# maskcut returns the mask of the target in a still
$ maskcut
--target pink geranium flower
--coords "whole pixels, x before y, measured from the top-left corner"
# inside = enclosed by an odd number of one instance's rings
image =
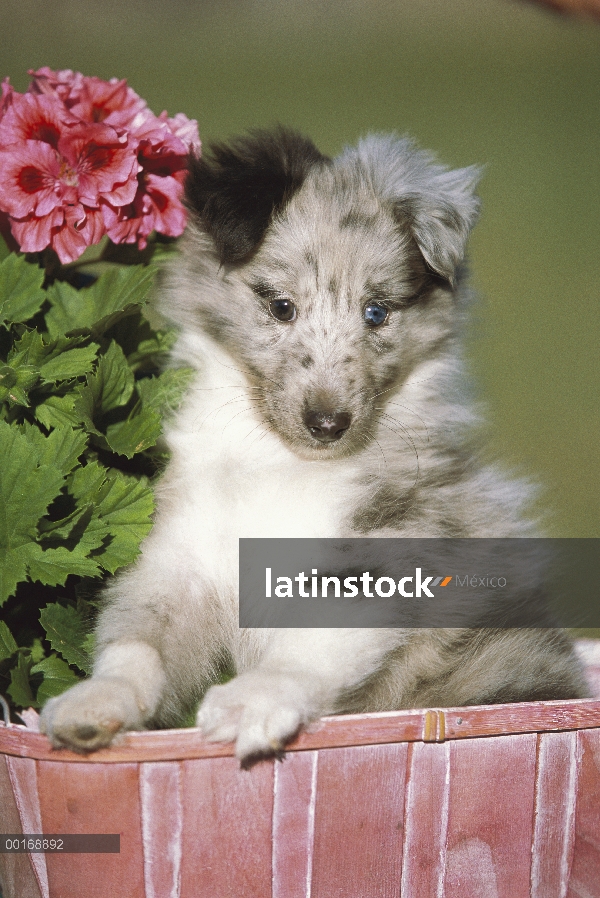
[[[2,146],[19,145],[28,140],[40,141],[56,147],[62,132],[66,126],[77,124],[78,120],[69,113],[57,97],[26,94],[13,94],[10,105],[2,119],[0,137]]]
[[[0,207],[14,220],[13,233],[25,252],[35,252],[50,244],[57,252],[62,263],[72,261],[85,249],[87,235],[98,235],[98,227],[75,229],[76,223],[87,220],[87,210],[98,209],[101,201],[119,205],[131,203],[137,190],[138,162],[129,144],[129,135],[104,124],[83,124],[56,106],[59,102],[45,96],[24,95],[15,99],[0,125],[0,134],[4,148],[0,150],[0,163],[4,176],[0,184]],[[65,240],[64,229],[77,231]]]
[[[47,67],[43,67],[36,71],[28,70],[33,79],[28,89],[29,93],[55,96],[62,101],[67,109],[76,102],[85,78],[82,74],[67,70],[54,71]]]
[[[0,163],[4,175],[0,187],[0,223],[6,232],[7,223],[23,252],[37,252],[51,245],[63,263],[75,260],[88,246],[99,241],[106,232],[114,242],[137,242],[142,249],[153,231],[177,237],[185,228],[186,214],[181,200],[188,153],[200,153],[197,124],[181,114],[169,119],[166,112],[157,117],[123,79],[106,81],[68,70],[54,71],[46,67],[32,72],[32,82],[26,94],[16,93],[5,79],[0,106]]]
[[[84,79],[76,101],[70,108],[72,112],[85,121],[92,122],[104,122],[118,128],[132,128],[138,115],[147,109],[146,103],[128,86],[126,80],[112,79],[109,83],[92,77]]]
[[[113,79],[105,81],[96,77],[87,77],[69,70],[55,72],[45,67],[35,71],[29,71],[33,78],[30,88],[31,92],[59,97],[66,107],[81,120],[92,123],[105,122],[115,127],[131,129],[142,122],[145,113],[152,115],[145,101],[130,88],[125,80]]]
[[[187,169],[186,162],[188,153],[195,144],[199,146],[196,123],[188,121],[184,116],[178,120],[176,126],[190,141],[189,147],[173,133],[171,124],[164,113],[160,118],[150,113],[133,133],[139,142],[138,155],[140,166],[137,192],[132,204],[119,210],[109,207],[103,207],[108,235],[115,242],[137,242],[142,250],[146,245],[148,236],[154,231],[170,236],[179,236],[185,227],[186,215],[182,204],[183,186]]]

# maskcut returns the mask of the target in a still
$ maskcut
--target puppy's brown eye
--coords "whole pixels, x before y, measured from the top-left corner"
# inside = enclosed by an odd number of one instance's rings
[[[291,300],[284,298],[277,298],[271,300],[269,303],[269,309],[272,315],[279,321],[290,322],[296,318],[296,308],[294,304]]]

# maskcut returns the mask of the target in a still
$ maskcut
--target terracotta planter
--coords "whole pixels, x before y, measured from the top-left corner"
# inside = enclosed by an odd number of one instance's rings
[[[0,872],[5,898],[265,898],[335,898],[392,898],[568,898],[600,896],[600,701],[585,700],[390,713],[326,718],[294,742],[283,763],[264,761],[247,771],[240,770],[229,746],[205,744],[194,729],[129,734],[118,746],[83,757],[64,751],[52,751],[45,737],[22,727],[0,727],[0,830],[13,833],[121,833],[121,854],[0,854]],[[590,679],[600,697],[600,666],[591,666]]]

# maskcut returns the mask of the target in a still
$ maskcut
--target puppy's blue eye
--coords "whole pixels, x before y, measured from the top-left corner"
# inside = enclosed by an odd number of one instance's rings
[[[284,298],[278,298],[270,300],[269,309],[271,313],[277,320],[287,322],[293,321],[296,316],[296,308],[294,304],[291,300]]]
[[[367,325],[371,327],[377,327],[384,323],[388,315],[388,309],[381,305],[376,303],[369,303],[364,310],[364,319]]]

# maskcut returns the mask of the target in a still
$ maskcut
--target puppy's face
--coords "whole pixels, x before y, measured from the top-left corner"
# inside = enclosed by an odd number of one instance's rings
[[[360,147],[333,162],[322,158],[311,144],[286,131],[260,135],[216,151],[214,160],[193,163],[187,191],[203,230],[211,236],[221,265],[213,293],[203,292],[196,311],[202,327],[231,349],[236,359],[243,362],[254,390],[254,399],[268,423],[301,457],[333,458],[358,452],[375,438],[377,421],[388,400],[416,367],[445,341],[453,329],[454,306],[451,282],[462,252],[453,250],[451,235],[439,250],[434,265],[427,257],[441,241],[440,234],[420,236],[418,217],[423,214],[408,184],[404,196],[393,196],[393,173],[384,174],[370,159],[360,159]],[[454,209],[443,205],[428,217],[439,232],[462,226],[466,236],[468,226],[452,220]],[[402,148],[402,158],[417,155],[420,164],[442,174],[404,141],[387,142],[388,150]],[[287,184],[278,201],[268,194],[261,226],[256,223],[261,198],[287,176]],[[240,225],[246,213],[246,230]],[[249,209],[255,216],[249,224]]]

